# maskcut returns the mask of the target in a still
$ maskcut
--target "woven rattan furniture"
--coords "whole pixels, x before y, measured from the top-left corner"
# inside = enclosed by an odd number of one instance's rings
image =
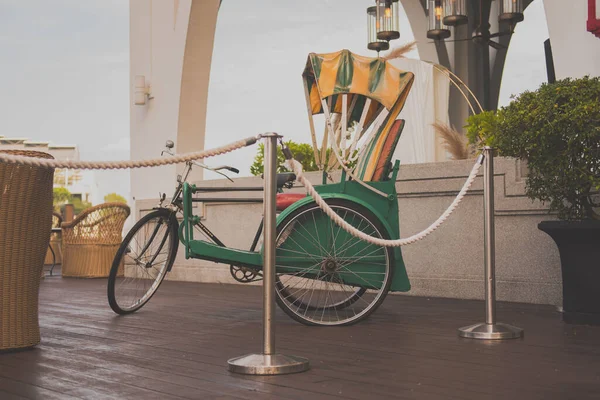
[[[0,163],[0,350],[16,349],[34,346],[40,342],[40,334],[38,320],[38,292],[45,255],[49,244],[52,216],[53,179],[54,169],[46,168]],[[31,151],[5,150],[1,153],[44,158],[54,158],[49,154]]]
[[[104,203],[85,210],[72,221],[62,224],[62,276],[87,278],[108,277],[113,260],[122,240],[122,232],[125,221],[130,213],[129,207],[122,203]]]
[[[45,258],[44,264],[49,265],[62,264],[61,238],[59,233],[55,232],[51,234],[49,247]],[[56,212],[52,212],[52,228],[60,228],[62,223],[62,215]]]

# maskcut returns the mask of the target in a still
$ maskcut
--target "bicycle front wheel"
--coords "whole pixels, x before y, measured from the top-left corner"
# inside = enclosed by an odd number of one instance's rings
[[[178,246],[177,237],[177,220],[174,212],[167,209],[157,209],[144,216],[133,227],[126,236],[117,252],[109,275],[107,292],[109,304],[113,311],[122,315],[135,312],[145,305],[155,293],[174,262]]]

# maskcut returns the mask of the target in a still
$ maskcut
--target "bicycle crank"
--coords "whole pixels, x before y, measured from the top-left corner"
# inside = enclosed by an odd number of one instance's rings
[[[258,271],[250,268],[239,266],[234,265],[230,265],[230,272],[232,277],[237,281],[243,283],[247,283],[262,280],[262,274]]]

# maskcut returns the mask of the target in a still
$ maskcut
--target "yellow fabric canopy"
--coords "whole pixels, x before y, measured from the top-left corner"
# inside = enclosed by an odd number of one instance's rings
[[[313,53],[309,54],[303,75],[308,91],[311,111],[313,115],[323,113],[321,100],[333,96],[331,100],[331,112],[338,112],[341,107],[341,102],[339,94],[348,94],[348,103],[355,101],[359,107],[355,107],[349,120],[358,120],[367,97],[372,100],[367,121],[371,121],[381,107],[385,107],[396,117],[403,107],[415,77],[412,73],[399,70],[381,58],[373,58],[356,55],[347,50],[342,50],[334,53],[319,54]],[[353,96],[359,96],[355,100]]]

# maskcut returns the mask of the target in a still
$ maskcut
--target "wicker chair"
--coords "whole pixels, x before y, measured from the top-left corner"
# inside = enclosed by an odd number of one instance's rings
[[[44,259],[49,243],[52,219],[53,175],[55,169],[13,164],[0,163],[0,340],[0,350],[24,348],[34,346],[40,342],[40,335],[38,319],[38,294]],[[39,152],[14,150],[6,150],[1,153],[52,159],[51,155]]]
[[[62,277],[78,277],[85,278],[108,277],[113,260],[122,240],[122,232],[125,221],[130,213],[130,208],[124,203],[104,203],[85,210],[71,222],[62,223],[62,242],[63,246],[62,261]]]
[[[61,239],[59,233],[52,233],[50,239],[49,249],[47,250],[44,263],[45,265],[56,264],[62,264],[61,249]],[[62,215],[56,212],[52,212],[52,228],[60,228],[62,223]],[[54,253],[54,258],[52,252],[50,249],[51,247]]]

